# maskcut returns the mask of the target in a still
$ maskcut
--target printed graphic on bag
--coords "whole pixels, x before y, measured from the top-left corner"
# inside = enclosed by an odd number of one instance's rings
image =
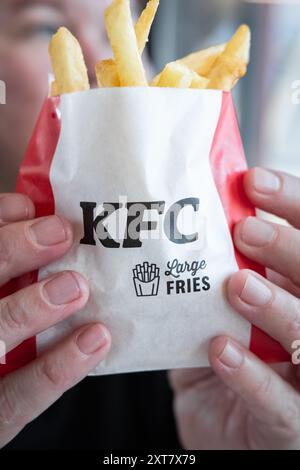
[[[234,251],[231,233],[232,227],[238,220],[254,213],[242,190],[242,176],[246,165],[231,96],[227,93],[203,90],[141,89],[120,88],[77,93],[46,101],[20,173],[18,190],[28,194],[35,202],[38,216],[57,212],[69,219],[75,226],[75,241],[73,249],[61,260],[24,279],[12,282],[12,289],[63,270],[77,270],[87,278],[91,287],[91,295],[87,307],[81,312],[32,339],[7,356],[7,364],[0,367],[2,375],[31,359],[79,325],[99,320],[108,326],[113,338],[112,349],[105,362],[97,367],[93,374],[104,374],[203,366],[208,365],[207,346],[212,337],[225,333],[237,338],[266,360],[280,360],[286,357],[277,343],[252,327],[231,309],[224,295],[224,281],[239,268],[259,269]]]
[[[149,264],[148,262],[144,262],[143,265],[137,265],[133,270],[133,277],[136,294],[138,297],[157,296],[159,287],[160,277],[160,269],[154,264]]]

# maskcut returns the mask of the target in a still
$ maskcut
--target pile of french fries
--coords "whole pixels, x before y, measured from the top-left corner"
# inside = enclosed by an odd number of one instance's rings
[[[182,59],[167,64],[160,74],[148,82],[142,60],[142,55],[148,41],[150,30],[158,9],[159,0],[150,0],[134,26],[130,6],[130,0],[113,0],[111,5],[105,10],[105,23],[114,58],[100,61],[96,66],[97,83],[100,88],[121,87],[166,87],[177,88],[210,89],[230,91],[242,77],[246,74],[250,53],[251,33],[249,27],[245,25],[240,26],[228,43],[215,46],[192,54]],[[61,95],[66,93],[89,90],[90,86],[87,69],[80,45],[77,40],[66,28],[62,27],[52,38],[49,48],[55,79],[52,84],[51,91],[51,96]]]

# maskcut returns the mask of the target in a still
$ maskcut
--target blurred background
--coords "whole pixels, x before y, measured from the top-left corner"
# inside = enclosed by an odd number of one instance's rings
[[[266,1],[219,0],[161,0],[160,13],[156,19],[150,42],[150,54],[156,70],[161,69],[165,63],[202,48],[223,42],[231,36],[240,23],[245,22],[251,27],[253,35],[251,61],[247,77],[240,82],[234,93],[246,154],[250,165],[262,165],[294,173],[300,175],[300,4],[300,0]]]

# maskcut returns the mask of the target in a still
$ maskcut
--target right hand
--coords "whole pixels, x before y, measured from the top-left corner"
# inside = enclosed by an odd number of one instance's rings
[[[49,407],[67,390],[83,379],[106,355],[110,347],[110,334],[102,324],[94,324],[81,327],[43,355],[24,367],[0,379],[0,448],[11,440],[29,423]],[[15,194],[0,194],[0,286],[5,284],[11,279],[40,268],[61,257],[70,249],[73,243],[73,231],[69,222],[57,216],[34,219],[34,206],[27,196]],[[8,352],[27,339],[63,320],[84,307],[89,297],[89,288],[86,281],[80,274],[72,272],[63,272],[25,288],[10,296],[0,300],[0,339],[5,345]]]

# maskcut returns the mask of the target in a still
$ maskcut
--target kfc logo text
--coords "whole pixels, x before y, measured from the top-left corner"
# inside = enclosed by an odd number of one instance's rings
[[[188,198],[177,201],[167,208],[165,201],[145,202],[122,202],[122,200],[116,203],[104,203],[98,206],[96,202],[81,202],[80,206],[82,210],[83,220],[84,235],[80,243],[87,245],[96,246],[97,239],[106,248],[140,248],[143,244],[143,240],[148,239],[160,239],[161,236],[165,236],[171,242],[175,244],[190,244],[196,242],[199,237],[199,231],[196,224],[196,216],[199,211],[199,199],[195,198]]]

